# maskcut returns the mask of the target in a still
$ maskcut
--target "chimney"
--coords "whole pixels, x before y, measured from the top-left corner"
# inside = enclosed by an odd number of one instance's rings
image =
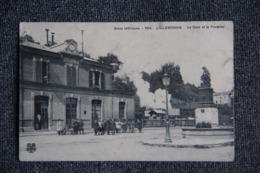
[[[54,34],[56,33],[52,32],[51,31],[52,37],[51,46],[55,44],[54,39]]]
[[[47,41],[46,45],[49,46],[49,29],[44,29],[46,30],[46,34],[47,40],[45,41]]]

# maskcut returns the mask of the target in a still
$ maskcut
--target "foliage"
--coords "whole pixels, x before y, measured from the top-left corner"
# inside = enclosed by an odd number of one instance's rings
[[[180,68],[179,66],[174,64],[175,63],[167,63],[163,65],[162,65],[160,69],[155,71],[150,74],[146,73],[147,72],[142,72],[142,79],[145,81],[149,82],[150,86],[149,91],[153,93],[158,89],[163,89],[166,87],[163,85],[162,78],[163,76],[166,72],[169,76],[171,81],[169,87],[168,85],[169,93],[172,95],[174,95],[178,93],[175,91],[179,90],[183,83],[182,77],[180,73]]]
[[[233,115],[233,107],[234,106],[230,107],[226,105],[220,105],[219,104],[218,109],[219,114],[231,116],[230,117],[234,116]]]
[[[111,53],[107,53],[107,55],[105,56],[99,56],[98,59],[99,62],[104,63],[110,65],[113,63],[115,68],[114,69],[114,73],[116,73],[119,69],[119,68],[123,63],[117,58],[119,57]]]
[[[225,105],[218,105],[219,120],[219,124],[222,125],[233,125],[233,120],[231,119],[234,115],[233,112],[234,114],[233,109],[233,105],[230,106],[232,107]]]
[[[191,102],[195,102],[199,100],[199,88],[194,85],[188,84],[190,83],[184,84],[180,71],[180,67],[179,66],[174,64],[175,63],[167,63],[163,65],[162,65],[160,69],[155,71],[150,74],[146,73],[147,72],[142,72],[142,79],[150,84],[150,86],[149,91],[153,93],[158,89],[163,89],[166,87],[163,85],[162,78],[165,72],[166,73],[168,74],[170,78],[170,84],[168,87],[169,94],[171,94],[171,96],[180,100]]]
[[[125,76],[121,78],[119,77],[115,77],[113,83],[113,88],[119,90],[131,91],[135,93],[136,95],[137,89],[133,81],[132,82],[128,76]]]
[[[211,123],[201,122],[202,123],[197,123],[196,126],[196,128],[212,128]]]

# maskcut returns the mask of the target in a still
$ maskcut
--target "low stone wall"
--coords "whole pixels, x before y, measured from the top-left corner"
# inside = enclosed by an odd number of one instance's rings
[[[234,138],[234,129],[232,128],[228,128],[229,127],[225,128],[182,128],[182,134],[183,138],[188,137],[196,137],[200,136],[211,137],[218,137],[230,138]]]

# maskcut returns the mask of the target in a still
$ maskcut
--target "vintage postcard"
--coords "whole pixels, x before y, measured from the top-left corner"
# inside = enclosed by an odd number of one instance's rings
[[[234,90],[234,70],[233,23],[228,21],[213,21],[209,22],[158,22],[118,23],[20,23],[19,59],[19,157],[21,161],[234,161],[234,114],[233,110]]]

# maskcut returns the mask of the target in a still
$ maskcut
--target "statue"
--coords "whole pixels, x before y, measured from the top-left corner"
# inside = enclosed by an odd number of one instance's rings
[[[203,73],[201,77],[201,81],[202,81],[200,85],[202,87],[211,87],[211,83],[210,74],[207,68],[206,67],[202,67],[203,71]]]

